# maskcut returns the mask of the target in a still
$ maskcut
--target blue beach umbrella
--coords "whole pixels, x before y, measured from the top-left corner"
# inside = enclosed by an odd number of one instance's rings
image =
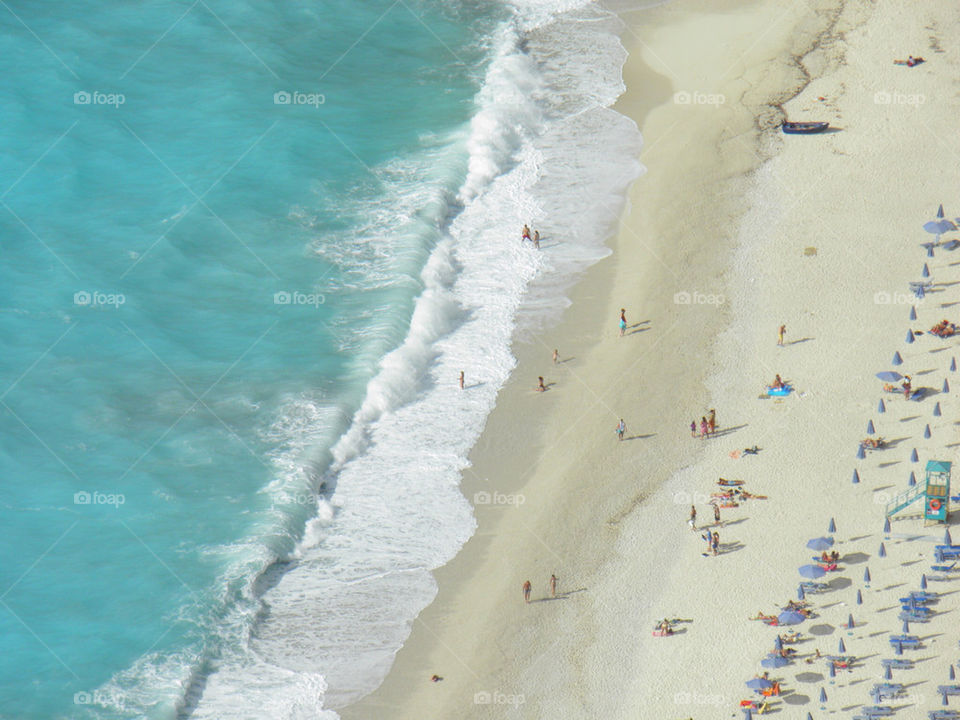
[[[936,235],[936,244],[939,245],[942,234],[952,231],[957,229],[955,224],[951,221],[945,218],[938,218],[937,220],[929,221],[923,225],[923,229],[930,234]]]
[[[922,277],[926,278],[930,277],[930,272],[927,264],[925,263],[924,263],[922,271]]]
[[[948,527],[945,531],[944,535],[943,544],[948,545],[952,545],[952,538]]]
[[[890,518],[886,516],[884,524],[883,531],[885,534],[889,534],[891,531],[891,527]]]
[[[878,413],[882,414],[885,413],[885,405],[883,399],[880,399],[878,406]]]
[[[949,368],[951,372],[956,372],[957,368],[956,358],[954,356],[951,360],[950,368]]]
[[[830,548],[834,545],[834,539],[831,537],[819,537],[810,540],[806,543],[807,548],[817,551],[824,551]]]
[[[778,619],[778,625],[795,625],[801,623],[805,619],[804,615],[796,611],[788,610],[779,614]]]
[[[783,649],[783,645],[782,640],[780,635],[777,635],[775,639],[774,646],[777,651],[779,651]]]
[[[922,574],[921,581],[920,585],[922,590],[926,590],[927,588],[927,580],[925,574]]]
[[[916,448],[914,448],[911,453],[910,461],[914,463],[920,462],[919,461],[919,459],[918,454]]]
[[[912,487],[916,485],[916,478],[915,474],[912,470],[911,472],[908,481],[908,485]]]
[[[895,654],[898,655],[902,655],[903,653],[903,647],[902,642],[898,641],[895,650]]]
[[[844,642],[842,638],[841,637],[838,643],[838,653],[842,655],[842,654],[846,653],[846,650]]]
[[[941,410],[940,404],[938,401],[935,405],[933,412],[933,416],[936,417],[940,417],[942,413]]]
[[[802,584],[798,585],[797,596],[799,601],[803,601],[805,598],[805,592],[803,588]]]
[[[743,713],[744,711],[745,720],[752,720],[753,716],[752,715],[752,710],[750,707],[749,707],[742,708]]]
[[[914,307],[911,307],[910,311],[909,318],[912,321],[916,321],[917,319],[916,311]]]
[[[876,374],[877,378],[885,382],[896,382],[903,379],[903,375],[897,372],[893,371],[884,371]]]
[[[827,695],[824,688],[821,687],[820,691],[819,700],[822,704],[827,702]]]
[[[869,422],[868,420],[867,431],[866,429],[867,434],[871,435],[875,434],[875,428],[873,423],[871,419]]]
[[[912,330],[908,329],[906,336],[905,343],[910,344],[914,343],[914,336]]]
[[[885,667],[884,674],[884,679],[887,680],[892,680],[892,669],[890,665],[886,665]]]
[[[817,565],[812,565],[808,564],[800,567],[799,572],[801,576],[811,579],[817,579],[823,577],[827,572]]]
[[[881,542],[878,554],[879,557],[886,557],[886,552],[885,548],[884,543]]]
[[[942,390],[943,393],[946,394],[950,392],[949,385],[949,384],[946,378],[945,378],[943,383]]]
[[[933,244],[927,244],[927,257],[931,258],[935,257]]]
[[[834,519],[835,518],[831,518],[828,527],[828,532],[831,533],[835,533],[836,531],[836,525]]]
[[[856,601],[857,605],[862,605],[862,597],[861,590],[857,589]]]
[[[745,683],[748,688],[754,690],[758,690],[767,689],[773,686],[773,684],[770,680],[760,677],[755,677]]]
[[[855,626],[854,620],[851,612],[849,615],[848,613],[847,629],[853,629]]]
[[[829,677],[834,678],[835,678],[836,674],[836,671],[835,666],[833,662],[828,663],[829,671]]]
[[[909,622],[905,619],[902,624],[902,633],[904,634],[908,634],[910,630],[909,626]]]
[[[869,568],[867,567],[865,570],[864,574],[863,579],[865,583],[870,583],[871,579]]]
[[[931,438],[931,432],[929,424],[926,424],[923,436],[926,440]]]
[[[952,663],[949,667],[949,679],[951,680],[955,680],[955,672],[953,664]]]
[[[891,362],[894,366],[898,366],[902,364],[903,360],[898,351],[894,355]]]
[[[859,472],[855,469],[854,469],[852,477],[852,483],[857,485],[860,481]],[[861,446],[861,451],[862,453],[863,449]]]
[[[865,454],[865,450],[863,445],[859,445],[858,450],[856,456],[857,459],[865,459],[866,455]]]
[[[778,655],[771,655],[760,662],[763,667],[776,669],[789,664],[789,660]]]

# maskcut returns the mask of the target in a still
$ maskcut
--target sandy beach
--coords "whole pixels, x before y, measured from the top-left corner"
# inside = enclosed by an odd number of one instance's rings
[[[925,332],[943,317],[958,322],[960,254],[939,248],[928,258],[922,226],[943,202],[948,218],[960,214],[955,169],[960,143],[956,132],[959,8],[927,0],[906,5],[892,0],[711,2],[678,0],[625,14],[626,92],[616,109],[636,120],[643,134],[645,175],[635,182],[609,257],[586,272],[560,325],[514,347],[519,365],[502,393],[463,479],[463,493],[474,500],[479,530],[451,563],[437,571],[438,597],[418,618],[384,685],[361,702],[338,710],[343,718],[729,718],[752,693],[745,686],[772,647],[778,630],[748,618],[759,612],[774,614],[797,594],[799,566],[812,562],[807,540],[826,535],[832,518],[840,568],[821,579],[829,589],[806,597],[816,617],[797,625],[799,658],[772,673],[784,690],[773,702],[785,718],[821,717],[871,704],[869,689],[884,678],[882,659],[895,657],[887,636],[901,632],[897,599],[919,588],[945,527],[898,519],[884,535],[884,506],[931,459],[953,461],[957,417],[959,374],[949,370],[958,342]],[[893,672],[893,682],[905,683],[900,716],[918,718],[943,707],[936,687],[947,683],[950,663],[959,661],[955,595],[944,595],[929,623],[910,625],[924,647],[903,654],[917,667]],[[743,480],[748,491],[765,496],[722,510],[719,556],[704,556],[706,544],[687,524],[691,503],[698,508],[698,527],[713,524],[709,500],[720,477]],[[913,402],[884,392],[875,374],[886,369],[909,374],[926,395]],[[829,120],[835,131],[816,136],[785,136],[775,127],[783,120]],[[832,679],[822,655],[837,654],[841,638],[855,663]],[[689,426],[713,409],[719,432],[707,440],[691,437]],[[856,458],[869,421],[890,446]],[[926,262],[934,287],[920,302],[911,295],[908,282],[919,281]],[[772,400],[763,391],[777,374],[794,386],[790,396]],[[674,637],[656,638],[650,632],[661,618],[683,618]],[[914,69],[892,63],[911,54],[928,60]],[[929,582],[931,592],[952,592],[957,582]],[[618,338],[619,308],[626,308],[627,332]],[[548,589],[551,573],[560,578],[556,599]],[[614,434],[619,418],[627,424],[623,443]],[[529,579],[532,603],[524,604],[521,586]],[[547,393],[534,391],[539,374],[549,383]],[[787,325],[784,346],[776,344],[779,325]],[[908,345],[908,329],[926,331]],[[890,365],[897,350],[905,363]]]

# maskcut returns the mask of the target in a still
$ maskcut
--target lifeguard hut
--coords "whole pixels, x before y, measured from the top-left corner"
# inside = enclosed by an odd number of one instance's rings
[[[931,460],[927,462],[924,482],[916,485],[893,499],[886,507],[886,517],[892,517],[922,499],[923,505],[921,512],[924,520],[942,523],[947,523],[950,492],[950,480],[952,463],[948,461]]]

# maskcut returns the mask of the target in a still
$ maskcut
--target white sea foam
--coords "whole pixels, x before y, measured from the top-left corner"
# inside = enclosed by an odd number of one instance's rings
[[[422,288],[404,337],[388,352],[375,352],[346,333],[338,338],[343,348],[367,347],[357,358],[358,372],[378,363],[358,410],[349,419],[309,394],[290,399],[277,423],[265,433],[276,445],[276,477],[266,490],[276,522],[246,547],[221,548],[232,569],[219,594],[235,596],[229,616],[209,620],[218,627],[219,642],[200,656],[145,658],[106,687],[124,688],[135,678],[156,677],[148,684],[159,698],[175,677],[183,696],[148,714],[168,718],[169,707],[192,718],[255,718],[269,706],[271,718],[336,717],[329,711],[360,698],[380,684],[419,612],[434,598],[436,587],[431,571],[449,561],[476,528],[471,506],[458,489],[468,456],[515,362],[509,348],[519,320],[527,328],[555,319],[578,272],[609,252],[604,244],[622,207],[625,186],[643,169],[634,161],[641,142],[635,124],[608,108],[623,90],[620,71],[626,55],[617,37],[619,21],[584,0],[514,0],[514,16],[490,43],[492,56],[469,128],[459,138],[430,138],[427,162],[377,168],[392,196],[367,216],[360,236],[370,238],[370,251],[356,257],[357,271],[375,279],[382,261],[384,284],[397,283],[396,264],[422,267],[418,280]],[[442,204],[459,211],[437,227],[429,258],[388,233],[388,228],[415,229],[426,206],[443,219]],[[456,195],[442,191],[445,168],[435,164],[452,146],[468,153],[467,172]],[[245,571],[270,562],[266,547],[287,564],[272,567],[254,583],[237,582]],[[541,251],[520,243],[519,229],[525,222],[542,231]],[[292,215],[309,228],[310,213],[296,208]],[[147,689],[141,686],[143,697],[126,707],[146,708]],[[338,252],[336,242],[316,248],[318,253]],[[322,480],[330,500],[312,494]],[[349,266],[351,257],[329,257],[330,262]],[[459,371],[466,372],[466,391],[458,390]],[[290,527],[298,543],[278,530]],[[349,271],[338,281],[347,288]],[[321,479],[314,467],[326,468]]]

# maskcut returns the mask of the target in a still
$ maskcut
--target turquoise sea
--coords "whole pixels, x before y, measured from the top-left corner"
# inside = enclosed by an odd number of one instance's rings
[[[600,258],[627,184],[637,175],[640,138],[633,123],[608,108],[622,91],[619,22],[607,9],[579,0],[372,0],[363,3],[255,0],[8,2],[0,10],[0,148],[0,470],[5,488],[0,503],[0,718],[263,718],[323,717],[377,687],[418,613],[436,593],[431,570],[447,562],[474,530],[471,504],[457,488],[468,455],[514,363],[509,344],[517,331],[554,320],[578,271]],[[525,221],[545,236],[540,253],[518,241]],[[456,387],[460,369],[467,373],[467,391]]]

